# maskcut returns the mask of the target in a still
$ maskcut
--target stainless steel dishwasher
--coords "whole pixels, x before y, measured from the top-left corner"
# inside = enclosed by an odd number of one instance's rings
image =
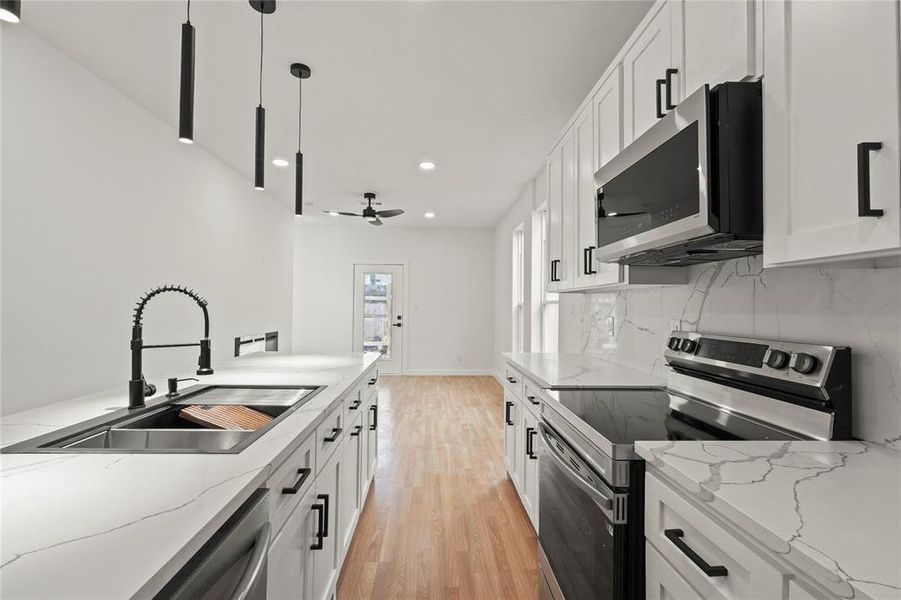
[[[155,597],[156,599],[203,600],[265,600],[267,593],[267,558],[270,541],[270,529],[267,490],[257,490],[226,522]]]

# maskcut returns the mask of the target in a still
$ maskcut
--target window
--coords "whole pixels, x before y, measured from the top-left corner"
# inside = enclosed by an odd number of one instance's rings
[[[525,318],[525,258],[524,252],[525,236],[524,224],[520,224],[513,230],[512,251],[512,347],[514,352],[525,352],[524,344]]]
[[[541,256],[538,264],[540,287],[540,292],[541,348],[542,352],[554,353],[558,352],[558,334],[559,294],[546,291],[549,278],[549,215],[547,209],[542,209],[541,214]]]

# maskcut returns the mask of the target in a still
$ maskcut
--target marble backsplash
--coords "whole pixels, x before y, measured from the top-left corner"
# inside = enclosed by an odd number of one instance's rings
[[[560,352],[576,352],[592,354],[657,375],[666,376],[667,368],[661,357],[665,341],[673,329],[742,336],[851,346],[853,359],[855,437],[901,447],[901,263],[894,260],[825,268],[799,268],[763,269],[760,256],[693,267],[689,284],[682,286],[649,288],[600,293],[560,295]]]

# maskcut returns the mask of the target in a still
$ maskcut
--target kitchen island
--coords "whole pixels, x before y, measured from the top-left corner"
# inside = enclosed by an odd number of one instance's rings
[[[339,408],[351,392],[372,390],[377,379],[378,354],[299,355],[260,353],[218,365],[215,374],[202,378],[203,385],[327,386],[238,454],[101,454],[57,453],[0,455],[2,482],[2,554],[0,558],[0,595],[4,598],[112,598],[153,597],[252,493],[265,484],[275,470]],[[3,447],[127,407],[126,385],[116,389],[7,416],[0,423],[0,437]]]

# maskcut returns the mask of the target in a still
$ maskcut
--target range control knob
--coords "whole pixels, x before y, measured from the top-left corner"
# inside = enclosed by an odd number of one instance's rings
[[[683,352],[692,353],[696,349],[697,343],[693,340],[687,338],[682,340],[681,339],[680,348]]]
[[[817,359],[813,356],[805,353],[793,353],[790,360],[789,367],[796,372],[803,374],[809,374],[816,370],[818,363]]]
[[[764,361],[767,366],[774,369],[781,369],[787,366],[789,362],[789,354],[781,350],[769,349],[765,356]]]
[[[670,337],[668,341],[667,345],[669,349],[675,351],[679,350],[680,344],[680,339],[676,337]]]

